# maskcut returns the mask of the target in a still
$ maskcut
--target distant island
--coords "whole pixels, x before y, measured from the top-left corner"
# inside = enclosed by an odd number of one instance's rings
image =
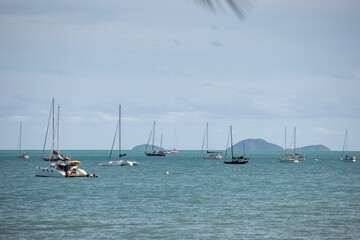
[[[268,142],[263,139],[246,139],[234,144],[234,146],[233,147],[235,151],[243,151],[243,142],[245,147],[245,151],[284,151],[284,148],[278,145],[271,143]],[[323,145],[319,144],[320,145],[312,145],[296,148],[297,152],[308,151],[331,151],[329,148]],[[143,144],[135,146],[131,149],[134,150],[139,150],[143,151],[147,148],[146,147],[147,144]],[[160,148],[159,146],[154,145],[154,150],[165,150],[164,148]],[[148,150],[152,150],[152,145],[148,145]],[[291,151],[291,148],[287,150]]]
[[[234,144],[233,148],[237,151],[242,151],[243,149],[243,143],[245,147],[245,151],[282,151],[285,149],[284,148],[275,144],[271,143],[268,142],[263,139],[246,139]],[[311,146],[306,146],[297,148],[297,151],[331,151],[330,149],[323,145],[309,145]]]
[[[140,145],[135,146],[131,149],[134,150],[138,150],[145,151],[147,144],[142,144]],[[160,148],[159,146],[154,145],[154,148],[153,149],[156,150],[161,150],[165,151],[165,149],[164,148]],[[153,145],[149,145],[148,148],[148,150],[152,150],[152,146]]]
[[[296,149],[299,151],[332,151],[329,148],[323,145],[309,145],[311,146],[306,146],[298,148]]]
[[[245,147],[246,152],[247,151],[279,151],[283,150],[283,148],[275,144],[270,143],[266,141],[263,139],[246,139],[234,144],[233,149],[235,150],[242,151],[243,149],[243,143]]]

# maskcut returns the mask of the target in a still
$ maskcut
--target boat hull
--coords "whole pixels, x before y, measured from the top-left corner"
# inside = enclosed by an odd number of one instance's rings
[[[54,169],[50,169],[47,167],[43,168],[39,167],[36,170],[36,176],[39,177],[56,177],[60,178],[65,177],[65,172],[63,171],[58,171]]]
[[[86,171],[76,166],[72,166],[70,165],[66,168],[60,168],[61,163],[53,163],[46,167],[38,167],[36,170],[36,175],[34,176],[41,177],[56,177],[60,178],[65,177],[88,177],[89,175]],[[65,166],[64,164],[61,166]]]
[[[220,159],[223,157],[219,154],[208,154],[200,156],[204,159]]]
[[[280,163],[298,163],[298,160],[297,159],[289,158],[280,158],[278,159]]]
[[[17,158],[29,159],[29,154],[27,153],[24,153],[17,155]]]
[[[350,157],[343,157],[340,159],[344,162],[356,162],[356,157],[354,156]]]
[[[166,156],[166,152],[162,151],[154,151],[152,152],[146,152],[144,153],[148,156]]]
[[[118,161],[111,161],[103,163],[98,164],[101,166],[138,166],[139,164],[139,163],[135,161],[125,160],[120,160]]]
[[[118,161],[110,161],[98,164],[101,166],[124,166],[129,165],[125,162],[127,161],[120,160]]]
[[[248,160],[244,160],[240,161],[235,160],[233,161],[224,161],[224,164],[244,164],[248,163]]]
[[[129,167],[130,166],[138,166],[139,164],[139,163],[135,161],[128,160],[126,161]]]
[[[43,157],[41,158],[45,161],[49,161],[56,162],[60,160],[58,158],[50,157]]]
[[[238,156],[240,157],[232,157],[232,159],[228,161],[224,161],[225,164],[246,164],[248,162],[249,158],[245,158],[242,156]]]

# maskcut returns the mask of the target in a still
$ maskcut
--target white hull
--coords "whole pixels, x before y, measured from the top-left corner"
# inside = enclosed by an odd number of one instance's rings
[[[302,161],[306,160],[307,156],[306,158],[306,155],[296,153],[294,157],[296,159],[300,161]]]
[[[51,169],[48,167],[43,168],[39,167],[36,170],[36,176],[39,177],[65,177],[65,173],[64,171],[54,170],[56,169]]]
[[[51,164],[47,167],[38,167],[36,170],[36,176],[39,177],[60,177],[58,178],[65,177],[87,177],[90,175],[84,170],[77,167],[79,166],[71,166],[65,171],[64,169],[60,167],[59,163],[55,163]],[[61,165],[64,166],[64,165],[65,164]]]
[[[140,164],[135,161],[128,161],[121,160],[117,161],[111,161],[103,163],[98,164],[101,166],[137,166]]]
[[[121,160],[117,161],[111,161],[103,163],[98,164],[101,166],[126,166],[127,164],[125,161]]]
[[[139,164],[139,163],[135,161],[131,161],[129,160],[125,162],[129,165],[127,166],[138,166]]]
[[[17,158],[29,159],[29,154],[27,153],[24,153],[17,155]]]
[[[284,158],[279,158],[279,162],[282,163],[298,163],[298,160],[296,159],[288,158],[282,159]]]
[[[345,158],[343,157],[340,159],[344,162],[356,162],[356,158],[357,157],[353,156],[349,158]]]
[[[219,154],[212,153],[210,154],[202,155],[201,157],[204,159],[220,159],[223,157]]]

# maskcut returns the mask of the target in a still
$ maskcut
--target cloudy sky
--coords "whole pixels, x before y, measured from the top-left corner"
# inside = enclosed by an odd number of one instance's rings
[[[23,149],[42,149],[52,96],[61,108],[61,147],[67,149],[110,149],[117,121],[118,105],[122,104],[123,124],[123,147],[128,148],[147,142],[153,122],[157,121],[157,134],[164,133],[163,146],[168,149],[175,146],[180,149],[201,149],[206,122],[209,122],[210,147],[214,149],[225,149],[229,125],[233,125],[234,141],[250,138],[259,138],[283,146],[284,129],[287,125],[290,142],[292,128],[297,126],[297,146],[323,144],[333,150],[341,150],[346,128],[349,132],[348,145],[349,150],[360,150],[360,2],[356,0],[250,0],[251,6],[246,5],[247,14],[243,22],[225,5],[219,6],[215,12],[203,7],[193,0],[119,0],[90,1],[0,0],[0,149],[16,149],[19,132],[19,123],[23,121]]]

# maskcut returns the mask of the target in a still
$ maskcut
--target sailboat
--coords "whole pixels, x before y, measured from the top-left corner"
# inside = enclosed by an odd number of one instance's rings
[[[173,149],[168,152],[170,153],[179,153],[179,151],[175,148],[173,148]]]
[[[66,161],[71,159],[71,157],[60,154],[59,149],[60,120],[60,106],[58,106],[58,111],[57,130],[57,152],[55,149],[55,121],[54,104],[54,100],[53,98],[52,102],[47,128],[42,155],[42,159],[45,161],[55,161],[64,160]],[[52,118],[52,147],[49,156],[44,155],[47,139],[49,128],[50,122]]]
[[[175,147],[168,152],[169,153],[179,153],[179,152],[176,148],[177,143],[176,145],[177,141],[176,140],[176,129],[174,129],[174,133]]]
[[[306,155],[297,153],[296,150],[296,127],[294,127],[294,153],[293,158],[299,161],[303,161],[307,158]]]
[[[222,157],[222,152],[209,151],[208,148],[208,123],[206,123],[206,128],[204,136],[202,148],[201,153],[201,157],[204,159],[221,159]],[[206,140],[206,154],[203,154],[204,146]]]
[[[243,145],[243,156],[234,156],[233,147],[232,129],[232,127],[230,124],[230,133],[229,131],[231,142],[231,160],[228,161],[224,160],[224,163],[227,164],[246,164],[248,162],[249,158],[246,158],[245,155],[245,151],[244,142]]]
[[[285,153],[284,152],[285,157],[283,158],[280,157],[278,158],[279,162],[284,163],[298,163],[298,160],[294,158],[291,154],[287,154],[286,143],[286,126],[285,128],[285,145],[284,149]],[[296,150],[295,150],[296,148],[294,147],[294,154]]]
[[[149,139],[146,146],[145,153],[148,156],[166,156],[167,152],[163,150],[162,149],[162,133],[161,135],[160,148],[159,150],[155,150],[154,148],[155,132],[156,122],[154,121],[153,127],[150,133]],[[148,151],[148,149],[151,137],[152,137],[152,147],[151,151]]]
[[[52,115],[53,129],[53,134],[52,150],[49,157],[42,155],[42,159],[46,161],[57,161],[56,163],[52,163],[45,167],[37,167],[36,172],[36,177],[89,177],[89,174],[84,170],[78,167],[82,163],[79,161],[68,161],[71,157],[65,157],[59,153],[59,125],[60,107],[58,107],[58,129],[57,136],[58,134],[57,145],[57,151],[54,150],[54,144],[55,140],[54,133],[55,128],[54,127],[54,99],[53,97],[49,118],[50,121]],[[46,135],[48,134],[49,120]],[[45,149],[46,141],[45,137],[44,149]]]
[[[341,160],[344,162],[356,162],[356,157],[354,156],[349,157],[347,153],[347,140],[348,130],[346,130],[345,134],[343,147]],[[344,155],[345,153],[345,157]]]
[[[29,159],[29,155],[30,156],[28,152],[22,152],[21,148],[22,138],[22,121],[20,124],[20,132],[19,136],[18,149],[18,153],[17,158],[20,158]]]
[[[121,149],[121,105],[119,105],[119,116],[118,123],[116,129],[114,138],[108,161],[104,163],[101,163],[98,165],[103,166],[138,166],[139,164],[138,162],[129,160],[123,160],[120,158],[127,156],[127,154],[126,153],[122,154]],[[112,154],[117,133],[118,131],[119,139],[119,160],[114,161],[112,160],[111,159]]]

